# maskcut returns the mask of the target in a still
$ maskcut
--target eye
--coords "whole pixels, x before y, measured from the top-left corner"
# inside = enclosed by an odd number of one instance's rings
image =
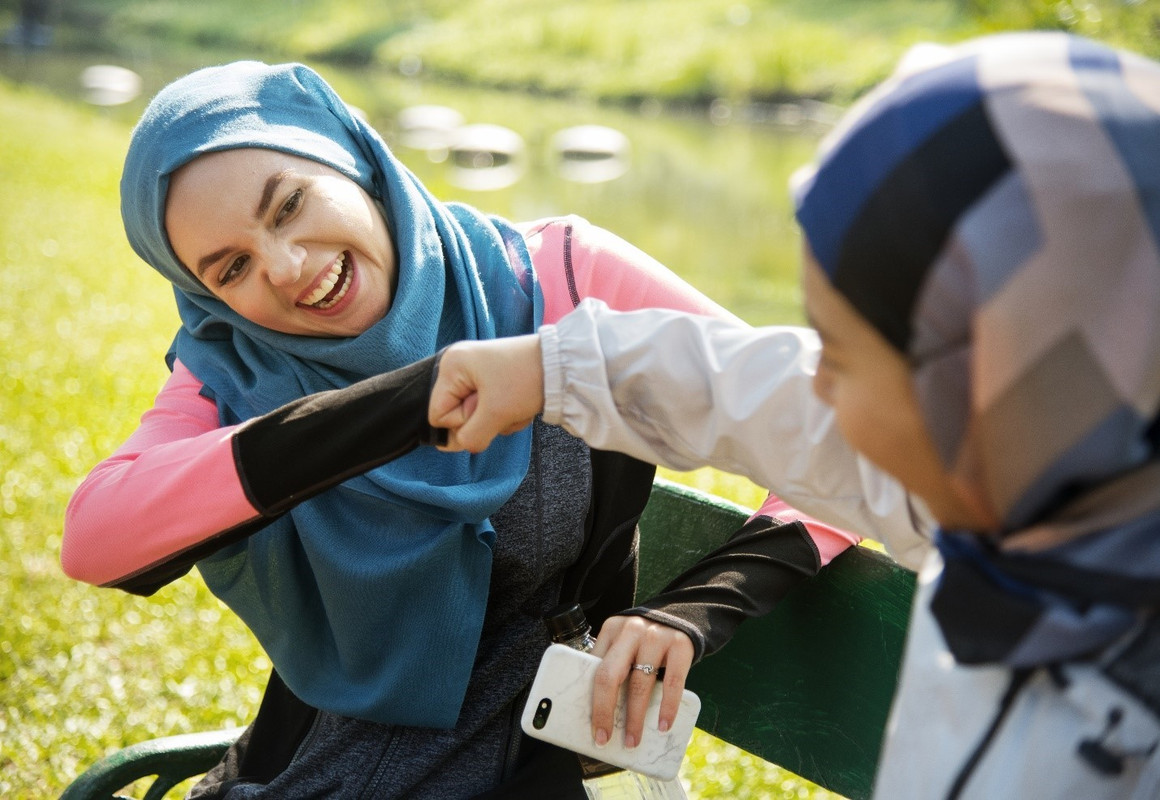
[[[240,275],[248,261],[248,256],[239,256],[231,261],[220,274],[218,279],[219,285],[226,285],[235,279]]]
[[[837,377],[840,373],[840,369],[836,367],[828,353],[828,349],[823,346],[815,371],[812,386],[815,395],[824,403],[832,406],[834,401]]]
[[[280,209],[275,219],[275,223],[281,223],[288,217],[298,210],[302,203],[303,193],[303,189],[297,189],[290,195]]]

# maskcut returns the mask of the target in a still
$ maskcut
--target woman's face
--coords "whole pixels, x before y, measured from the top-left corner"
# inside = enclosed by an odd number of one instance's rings
[[[171,245],[182,263],[209,291],[246,319],[273,330],[302,336],[347,337],[359,335],[384,317],[390,306],[397,278],[395,253],[383,216],[370,196],[355,183],[328,166],[303,158],[263,148],[226,150],[201,156],[172,174],[166,204],[166,229]]]
[[[833,408],[838,427],[849,444],[879,468],[894,476],[908,491],[921,498],[944,528],[983,531],[997,528],[997,521],[945,468],[924,423],[913,385],[908,362],[831,284],[808,250],[804,259],[804,286],[806,313],[822,340],[822,352],[813,383],[815,395]]]

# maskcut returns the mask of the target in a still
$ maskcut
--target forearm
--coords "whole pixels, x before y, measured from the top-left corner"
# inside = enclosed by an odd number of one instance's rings
[[[145,594],[184,574],[198,560],[253,533],[290,508],[349,478],[412,450],[431,436],[425,415],[433,358],[340,390],[309,396],[238,426],[203,430],[211,422],[187,413],[176,420],[172,409],[154,410],[128,444],[92,471],[75,493],[67,509],[61,559],[65,573],[79,580]]]
[[[728,642],[742,621],[767,614],[798,584],[816,574],[821,567],[819,556],[804,525],[800,522],[786,523],[764,516],[755,516],[724,543],[672,581],[655,597],[623,613],[642,616],[685,632],[693,642],[696,660],[715,652]]]
[[[906,494],[896,482],[856,456],[837,430],[831,410],[814,397],[811,384],[819,349],[815,334],[809,329],[782,327],[754,329],[696,316],[655,310],[620,314],[586,302],[554,326],[545,326],[540,333],[544,379],[544,420],[561,425],[597,448],[623,451],[640,459],[683,470],[709,465],[745,476],[775,492],[796,508],[833,525],[885,542],[895,557],[907,565],[917,565],[930,525],[929,513]]]
[[[435,360],[434,356],[414,364],[340,389],[311,395],[241,425],[234,436],[234,458],[248,497],[263,516],[273,519],[298,503],[350,478],[405,454],[422,444],[436,444],[436,432],[428,425],[426,412]]]

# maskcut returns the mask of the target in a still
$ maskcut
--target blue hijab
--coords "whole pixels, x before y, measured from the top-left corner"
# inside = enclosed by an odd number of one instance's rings
[[[455,340],[492,338],[533,332],[542,319],[542,299],[521,237],[507,224],[462,205],[439,203],[391,153],[377,133],[351,111],[320,76],[305,66],[242,62],[197,71],[169,85],[153,99],[133,133],[121,184],[123,221],[135,252],[173,283],[182,324],[171,353],[201,379],[227,425],[259,415],[308,394],[340,387],[420,360]],[[254,632],[290,689],[307,703],[332,712],[386,723],[446,727],[455,725],[474,661],[488,596],[494,531],[487,518],[511,497],[527,472],[531,435],[525,432],[500,439],[484,455],[448,454],[424,447],[306,501],[256,534],[198,563],[208,587],[234,610]],[[398,288],[386,317],[359,336],[346,339],[315,338],[277,333],[246,320],[217,299],[178,261],[165,233],[164,210],[170,174],[203,153],[250,147],[267,148],[315,160],[348,176],[381,204],[397,250]]]

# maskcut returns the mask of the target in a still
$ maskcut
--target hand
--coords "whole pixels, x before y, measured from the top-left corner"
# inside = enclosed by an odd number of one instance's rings
[[[657,677],[632,668],[635,663],[665,668],[658,726],[663,733],[671,727],[679,706],[683,689],[695,652],[691,639],[683,631],[637,616],[615,616],[604,622],[593,653],[604,659],[596,672],[593,696],[592,723],[594,740],[599,745],[606,743],[613,728],[614,712],[622,684],[627,680],[625,746],[631,749],[640,743],[646,709]]]
[[[448,443],[439,449],[478,453],[485,449],[497,435],[512,433],[526,427],[543,409],[543,378],[539,336],[533,334],[522,336],[482,341],[463,341],[450,346],[440,358],[437,378],[430,394],[428,421],[432,427],[448,429]]]

